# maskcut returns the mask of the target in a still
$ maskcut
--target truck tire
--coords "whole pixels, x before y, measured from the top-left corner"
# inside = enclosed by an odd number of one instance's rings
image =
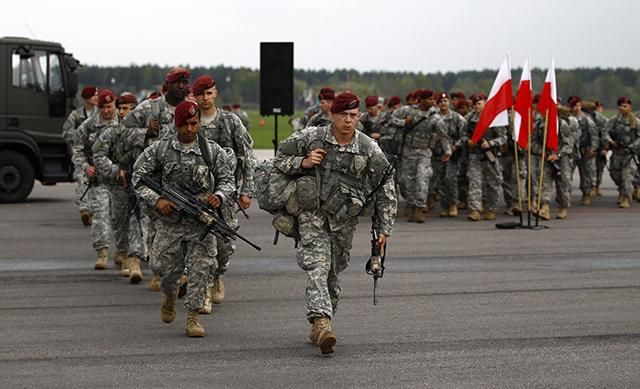
[[[0,151],[0,203],[20,202],[27,198],[33,188],[35,176],[34,168],[28,158],[23,155],[13,151]]]

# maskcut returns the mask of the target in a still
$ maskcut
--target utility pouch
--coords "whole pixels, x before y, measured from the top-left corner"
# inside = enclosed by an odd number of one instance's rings
[[[317,209],[318,201],[318,196],[316,184],[316,178],[313,176],[302,176],[296,180],[296,190],[295,194],[297,205],[300,210],[313,210]]]

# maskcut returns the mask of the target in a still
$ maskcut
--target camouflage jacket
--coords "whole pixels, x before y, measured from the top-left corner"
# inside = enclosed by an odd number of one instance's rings
[[[126,160],[127,154],[124,139],[126,134],[129,129],[119,124],[109,126],[102,131],[93,145],[92,149],[95,166],[99,175],[103,177],[106,181],[115,184],[116,182],[115,178],[120,168],[131,174],[133,161]]]
[[[605,128],[604,137],[606,143],[615,142],[618,148],[614,147],[612,148],[620,153],[630,152],[635,153],[640,153],[640,119],[636,119],[636,128],[632,128],[629,119],[624,117],[620,114],[617,114],[616,116],[610,119]]]
[[[464,149],[468,139],[466,119],[456,112],[450,110],[446,115],[440,114],[445,124],[446,135],[451,145],[455,147],[457,152]]]
[[[332,124],[332,119],[328,114],[321,110],[320,111],[310,118],[306,126],[306,128],[311,127],[319,127],[326,126]]]
[[[247,112],[243,110],[239,110],[234,112],[233,112],[240,120],[247,131],[250,129],[250,123],[249,116]]]
[[[507,127],[501,126],[496,127],[489,127],[486,131],[482,139],[485,139],[489,144],[493,152],[497,155],[501,155],[501,150],[503,146],[507,144]],[[471,139],[480,118],[480,114],[474,111],[467,115],[466,119],[467,123],[467,133],[468,139]],[[474,147],[467,147],[468,152],[471,154],[480,154],[484,152],[482,148],[478,146]]]
[[[362,132],[369,136],[374,133],[381,134],[380,122],[382,118],[382,113],[379,113],[376,117],[371,117],[369,113],[367,111],[361,115],[360,120],[363,130]]]
[[[255,191],[254,174],[257,162],[252,148],[253,144],[253,140],[237,115],[217,109],[215,115],[209,118],[204,116],[201,117],[201,133],[207,139],[215,142],[222,147],[229,147],[234,151],[237,162],[234,174],[238,191],[238,195],[245,195],[252,197]]]
[[[295,133],[281,143],[273,165],[285,174],[293,176],[320,176],[320,183],[314,194],[319,200],[321,207],[338,191],[348,192],[362,203],[373,201],[378,217],[376,229],[387,236],[391,234],[396,213],[397,205],[393,174],[387,174],[384,183],[382,180],[391,167],[376,142],[356,129],[353,139],[347,145],[339,145],[332,133],[330,125],[323,127],[311,127]],[[311,150],[319,147],[328,152],[317,169],[304,169],[301,165],[302,161]],[[328,215],[329,227],[334,231],[349,223],[357,224],[357,216],[351,216],[346,223],[339,223],[338,218]]]
[[[106,128],[118,124],[119,119],[117,114],[115,114],[113,119],[108,121],[103,120],[100,114],[95,114],[88,119],[75,131],[72,161],[77,169],[85,170],[89,166],[95,166],[92,148],[98,137]]]
[[[314,105],[306,108],[301,118],[299,123],[300,127],[300,129],[307,127],[309,120],[316,114],[321,111],[319,103]]]
[[[606,146],[606,143],[603,138],[605,128],[609,119],[604,115],[601,112],[595,111],[588,113],[595,124],[598,137],[598,149],[602,148]]]
[[[405,145],[415,148],[437,150],[439,154],[451,154],[451,146],[447,137],[447,129],[444,121],[438,111],[436,107],[432,107],[426,111],[413,108],[409,114],[412,118],[411,122],[404,131],[400,132],[405,137],[402,133],[406,131],[406,136],[404,141]],[[421,121],[424,116],[425,119]]]
[[[574,116],[559,117],[558,150],[558,155],[561,159],[566,157],[576,159],[580,158],[579,149],[579,125],[577,120]],[[542,150],[542,146],[544,139],[544,131],[545,119],[537,110],[534,114],[534,122],[532,127],[531,144],[531,153],[541,157]],[[546,149],[545,155],[549,155],[550,150]]]
[[[91,112],[87,112],[83,106],[72,111],[69,115],[64,122],[62,127],[63,131],[62,133],[64,141],[70,144],[73,142],[74,132],[85,120],[94,115],[99,111],[96,106]]]
[[[150,121],[154,119],[159,120],[161,128],[160,129],[158,139],[168,136],[170,134],[175,134],[175,130],[173,125],[175,108],[169,104],[164,96],[159,98],[151,100],[146,100],[134,108],[125,118],[121,123],[126,127],[133,130],[126,133],[126,143],[131,147],[137,147],[140,151],[153,141],[152,139],[147,139],[147,130]]]
[[[212,164],[214,170],[212,172],[203,157],[197,140],[190,144],[182,144],[176,136],[159,140],[144,150],[135,162],[132,178],[132,183],[138,196],[153,207],[161,196],[144,185],[137,185],[142,176],[150,175],[159,178],[163,185],[170,184],[187,189],[203,200],[206,194],[215,194],[220,196],[224,205],[231,199],[235,191],[233,174],[225,152],[220,146],[211,141],[207,141]]]
[[[597,128],[594,122],[591,117],[583,112],[578,113],[580,114],[574,116],[577,120],[579,124],[580,138],[580,143],[579,145],[581,149],[587,148],[591,148],[595,150],[599,149],[599,137]]]

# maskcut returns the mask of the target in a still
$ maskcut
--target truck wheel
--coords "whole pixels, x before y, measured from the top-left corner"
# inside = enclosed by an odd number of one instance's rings
[[[0,151],[0,203],[19,202],[24,200],[31,192],[33,188],[35,175],[34,168],[28,159],[24,156],[18,153],[11,151]]]

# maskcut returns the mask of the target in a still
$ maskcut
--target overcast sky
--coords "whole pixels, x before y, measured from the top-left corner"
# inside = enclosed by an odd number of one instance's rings
[[[259,67],[259,42],[264,41],[294,41],[294,67],[305,69],[353,68],[359,70],[419,71],[425,72],[497,69],[505,54],[509,54],[513,68],[521,66],[526,56],[530,55],[534,67],[547,68],[553,55],[557,68],[592,67],[623,67],[640,68],[640,1],[607,1],[531,0],[527,1],[481,0],[434,1],[430,0],[375,0],[361,1],[335,0],[295,1],[291,0],[177,1],[158,0],[154,1],[68,1],[14,0],[0,4],[0,36],[23,36],[60,42],[84,64],[105,65],[145,64],[207,66]]]

